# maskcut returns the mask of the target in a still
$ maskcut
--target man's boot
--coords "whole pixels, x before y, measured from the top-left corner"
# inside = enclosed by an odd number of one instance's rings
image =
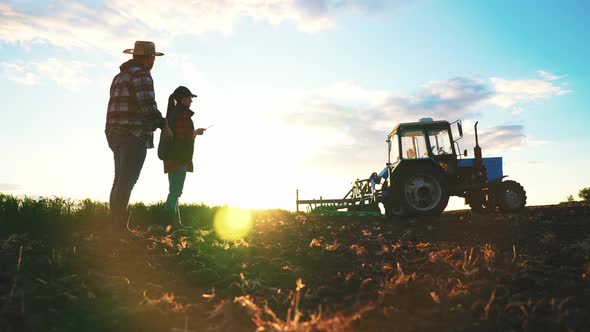
[[[111,209],[111,217],[110,230],[111,236],[120,236],[123,231],[125,230],[126,226],[127,213],[126,209]]]
[[[177,203],[176,207],[175,212],[176,221],[175,224],[178,228],[182,229],[186,229],[190,228],[190,226],[183,224],[181,218],[179,205]]]

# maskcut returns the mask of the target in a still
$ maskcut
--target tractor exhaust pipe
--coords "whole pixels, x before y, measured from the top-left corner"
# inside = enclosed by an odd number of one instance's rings
[[[482,152],[480,147],[478,143],[478,132],[477,130],[478,120],[475,124],[475,136],[476,144],[474,148],[474,161],[476,169],[480,169],[483,167]]]
[[[475,126],[475,136],[476,144],[476,148],[479,148],[478,141],[478,134],[477,129],[478,121],[476,121]]]

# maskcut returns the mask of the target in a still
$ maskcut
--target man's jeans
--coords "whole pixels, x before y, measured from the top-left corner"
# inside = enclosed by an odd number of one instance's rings
[[[134,186],[138,179],[146,157],[147,147],[139,138],[131,135],[114,134],[108,137],[109,146],[114,153],[115,171],[115,175],[110,197],[110,203],[111,215],[115,221],[123,222],[126,216],[127,208],[131,193]]]
[[[166,210],[172,213],[175,222],[181,222],[178,204],[179,198],[182,194],[183,189],[186,176],[187,172],[186,166],[172,172],[168,173],[169,185],[169,193],[165,205]]]

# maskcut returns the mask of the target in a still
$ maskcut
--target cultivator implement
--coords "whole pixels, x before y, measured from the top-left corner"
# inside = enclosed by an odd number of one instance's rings
[[[306,205],[306,212],[319,215],[380,215],[381,213],[378,204],[380,200],[381,191],[376,188],[376,184],[379,183],[377,174],[373,173],[369,178],[360,180],[358,179],[352,183],[352,187],[342,199],[325,199],[321,197],[318,199],[309,199],[305,200],[299,199],[299,190],[296,191],[296,211],[300,212],[300,205]]]

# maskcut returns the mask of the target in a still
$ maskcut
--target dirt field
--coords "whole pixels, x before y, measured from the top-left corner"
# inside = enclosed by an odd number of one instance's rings
[[[101,223],[88,227],[69,227],[58,234],[34,232],[7,234],[0,239],[0,331],[254,331],[258,329],[299,331],[316,330],[385,331],[590,331],[590,204],[531,207],[519,214],[473,215],[470,211],[448,212],[438,218],[415,218],[392,223],[377,217],[315,217],[272,211],[257,214],[254,227],[244,241],[222,242],[206,222],[199,228],[168,234],[156,226],[143,236],[126,231],[112,238]]]

